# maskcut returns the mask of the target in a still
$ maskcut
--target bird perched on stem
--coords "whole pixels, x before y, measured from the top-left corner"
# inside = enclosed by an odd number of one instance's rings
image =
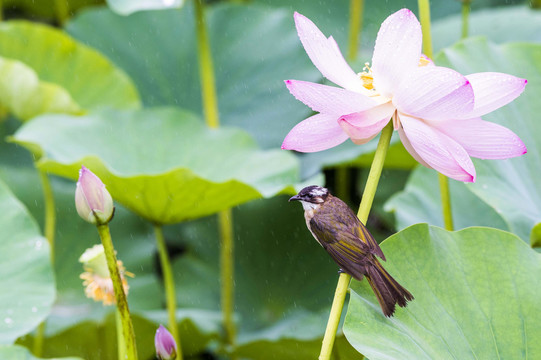
[[[406,307],[407,301],[413,300],[413,295],[403,287],[385,270],[376,257],[386,260],[381,248],[367,229],[349,207],[340,199],[331,195],[326,188],[313,185],[303,189],[296,195],[290,198],[289,201],[300,201],[303,206],[307,226],[314,237],[340,267],[342,271],[349,274],[359,281],[365,276],[374,292],[385,316],[389,317],[393,315],[396,303],[402,307]]]

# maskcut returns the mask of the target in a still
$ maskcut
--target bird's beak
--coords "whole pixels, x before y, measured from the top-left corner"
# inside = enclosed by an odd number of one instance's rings
[[[292,197],[287,201],[291,202],[292,201],[296,201],[301,200],[301,197],[298,195],[296,195]]]

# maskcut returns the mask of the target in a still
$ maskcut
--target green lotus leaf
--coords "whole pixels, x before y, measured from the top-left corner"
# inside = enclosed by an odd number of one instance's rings
[[[487,228],[470,228],[456,232],[449,232],[437,227],[420,224],[408,228],[392,236],[382,243],[382,248],[387,258],[385,268],[416,297],[406,308],[399,308],[393,318],[384,317],[373,293],[366,281],[352,283],[350,301],[343,331],[351,344],[360,352],[371,359],[483,359],[506,358],[513,359],[541,357],[541,344],[538,340],[541,333],[538,311],[541,294],[541,257],[515,235],[499,230]]]
[[[9,346],[0,346],[0,359],[19,360],[41,360],[42,358],[35,357],[31,353],[27,348],[21,346],[15,345]],[[81,358],[71,357],[64,357],[60,358],[57,357],[53,358],[48,358],[48,360],[82,360]]]
[[[541,124],[537,119],[541,109],[541,104],[538,100],[538,95],[541,91],[541,45],[519,43],[499,45],[495,45],[482,38],[472,38],[461,42],[445,50],[435,58],[437,64],[454,68],[464,74],[486,71],[504,72],[528,79],[528,83],[523,94],[513,102],[483,117],[486,121],[491,121],[505,126],[518,134],[528,149],[528,153],[522,156],[506,160],[482,160],[474,159],[477,175],[476,184],[451,184],[456,188],[466,189],[470,192],[459,190],[461,196],[454,196],[456,190],[452,190],[453,204],[453,215],[459,228],[463,226],[482,225],[506,229],[518,235],[527,242],[534,238],[532,228],[541,221],[541,195],[538,184],[541,177],[541,168],[539,164],[541,157],[541,139],[536,135],[541,133]],[[413,223],[429,221],[433,224],[440,224],[441,212],[437,187],[427,185],[427,172],[423,171],[424,175],[412,176],[404,194],[390,200],[388,208],[396,210],[397,219],[409,219],[397,225],[401,228]],[[431,181],[438,182],[434,175]],[[484,204],[475,205],[476,201]]]
[[[35,72],[30,68],[21,62],[0,57],[0,104],[22,120],[26,120],[43,113],[69,113],[73,114],[80,113],[81,109],[74,101],[66,90],[56,84],[41,82]]]
[[[0,260],[2,276],[0,278],[0,308],[2,312],[0,318],[0,344],[11,344],[20,336],[28,333],[41,323],[49,313],[55,297],[55,285],[50,260],[49,248],[47,240],[41,236],[38,226],[22,204],[16,199],[4,183],[0,181],[0,229]]]
[[[419,165],[411,174],[404,190],[392,196],[385,204],[384,209],[395,214],[397,228],[402,229],[417,223],[424,222],[443,227],[443,220],[438,175],[434,170]],[[451,205],[455,228],[460,229],[472,226],[487,226],[509,231],[510,226],[495,209],[491,207],[472,193],[464,183],[450,180],[450,191],[452,195]]]
[[[108,6],[115,12],[121,15],[128,15],[135,12],[145,10],[159,10],[175,8],[179,8],[183,6],[185,0],[107,0]]]
[[[514,42],[518,41],[531,42],[541,42],[541,13],[524,4],[519,6],[504,6],[477,10],[470,13],[469,18],[469,36],[486,36],[491,42],[498,43]],[[455,42],[460,40],[460,30],[462,26],[462,17],[460,13],[457,13],[434,22],[432,37],[434,41],[434,48],[438,50],[453,45]]]
[[[222,4],[206,8],[205,16],[212,51],[221,124],[241,127],[252,135],[262,148],[278,148],[289,130],[298,122],[309,115],[310,109],[290,95],[282,81],[292,78],[313,81],[321,79],[320,73],[312,64],[303,49],[295,30],[292,11],[251,5]],[[119,16],[106,9],[98,9],[81,13],[67,27],[67,31],[78,39],[100,50],[126,71],[134,80],[146,105],[157,106],[170,105],[177,106],[202,114],[202,107],[193,5],[189,1],[182,9],[139,12],[126,17]]]
[[[109,109],[80,117],[64,115],[44,115],[25,125],[14,136],[15,141],[38,153],[42,157],[38,164],[43,169],[57,175],[77,179],[80,166],[84,164],[102,179],[115,199],[131,210],[154,223],[167,224],[205,216],[257,198],[268,197],[282,192],[295,193],[293,185],[299,182],[298,162],[294,156],[281,150],[260,151],[250,136],[241,130],[228,128],[208,129],[197,116],[187,112],[170,108],[137,111],[121,111]]]
[[[136,108],[140,107],[139,97],[136,89],[127,75],[121,70],[117,68],[106,58],[96,51],[78,42],[63,32],[48,26],[33,22],[21,21],[10,21],[0,24],[0,56],[20,61],[34,70],[41,81],[52,83],[64,88],[81,108],[88,109],[106,106],[122,108]]]

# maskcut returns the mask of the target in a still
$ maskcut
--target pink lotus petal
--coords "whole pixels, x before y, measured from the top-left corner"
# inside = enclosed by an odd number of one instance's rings
[[[413,158],[418,162],[424,166],[428,168],[432,168],[429,164],[425,162],[412,146],[404,131],[402,127],[401,126],[398,130],[399,135],[402,143],[404,147]]]
[[[420,24],[414,14],[409,9],[403,9],[389,16],[382,24],[378,33],[375,45],[372,61],[372,69],[375,87],[379,93],[387,97],[391,97],[404,78],[418,67],[421,54],[422,36]]]
[[[477,119],[459,120],[451,120],[437,123],[436,128],[463,146],[470,156],[483,159],[505,159],[518,156],[525,154],[527,150],[524,144],[518,136],[510,130],[500,125],[475,118]]]
[[[332,37],[326,38],[313,22],[299,13],[295,12],[294,17],[298,35],[309,57],[313,63],[325,77],[334,83],[352,91],[361,91],[362,85],[361,81],[355,72],[348,65],[340,51],[338,46]]]
[[[322,114],[317,114],[306,119],[295,126],[287,135],[282,145],[282,149],[299,151],[300,152],[315,152],[328,149],[342,143],[348,138],[347,134],[343,132],[341,128],[338,124],[336,115]]]
[[[393,102],[397,109],[404,114],[424,119],[433,120],[445,120],[458,118],[472,112],[474,105],[474,95],[473,90],[467,79],[459,73],[455,71],[444,67],[432,66],[424,66],[416,69],[398,88],[393,98]]]
[[[293,80],[286,80],[285,82],[287,87],[291,93],[296,98],[317,112],[340,115],[362,111],[377,105],[377,102],[371,98],[355,92],[336,87],[323,85],[309,82]]]
[[[475,105],[472,113],[467,115],[467,119],[481,116],[493,111],[509,103],[519,96],[524,90],[527,83],[527,79],[522,79],[508,74],[491,72],[486,72],[482,73],[477,73],[466,76],[472,85],[475,96]]]
[[[470,182],[474,182],[476,174],[474,166],[465,149],[458,143],[446,135],[434,129],[422,121],[415,118],[402,115],[400,119],[406,136],[415,152],[428,164],[437,171],[449,177],[459,181]]]
[[[390,102],[385,104],[375,107],[365,111],[342,116],[338,121],[339,124],[356,145],[364,144],[369,141],[377,135],[390,120],[392,115],[395,110]]]

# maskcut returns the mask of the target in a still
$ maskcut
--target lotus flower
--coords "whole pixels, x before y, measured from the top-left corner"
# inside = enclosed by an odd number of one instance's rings
[[[470,156],[485,159],[504,159],[526,154],[526,148],[518,136],[508,129],[496,124],[484,121],[480,117],[509,103],[522,93],[528,81],[507,74],[499,73],[480,73],[464,76],[451,69],[434,65],[432,61],[421,53],[422,40],[421,27],[415,15],[409,9],[403,9],[388,17],[382,24],[377,36],[371,67],[367,63],[362,73],[357,74],[349,67],[332,37],[326,38],[318,28],[309,19],[298,13],[294,15],[298,35],[308,55],[313,63],[326,78],[343,88],[295,80],[286,80],[286,86],[294,96],[318,113],[306,119],[294,127],[285,138],[281,148],[303,152],[321,151],[339,145],[349,138],[356,144],[363,144],[375,137],[391,119],[405,148],[420,163],[456,180],[474,183],[476,174]]]

